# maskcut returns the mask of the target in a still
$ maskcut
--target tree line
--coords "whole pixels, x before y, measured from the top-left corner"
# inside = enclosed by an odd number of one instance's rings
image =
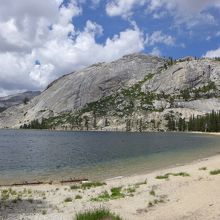
[[[192,131],[211,132],[219,132],[220,130],[220,111],[215,112],[215,111],[210,112],[212,113],[208,113],[204,115],[192,116],[187,121],[185,120],[187,119],[183,118],[176,119],[174,115],[168,115],[166,119],[167,119],[168,122],[167,125],[168,130],[173,131]]]

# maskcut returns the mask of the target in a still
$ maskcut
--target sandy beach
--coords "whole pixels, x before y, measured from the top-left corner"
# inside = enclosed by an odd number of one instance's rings
[[[0,219],[34,219],[72,220],[77,213],[95,208],[106,207],[112,212],[120,215],[121,219],[132,220],[146,219],[151,220],[180,220],[185,219],[214,220],[220,219],[220,193],[219,189],[220,183],[220,176],[217,171],[213,176],[209,173],[220,168],[220,155],[207,158],[185,165],[157,171],[144,175],[136,175],[128,177],[118,177],[113,179],[109,179],[99,183],[73,184],[53,184],[34,186],[4,187],[0,187],[1,195]],[[112,195],[115,188],[118,195]]]

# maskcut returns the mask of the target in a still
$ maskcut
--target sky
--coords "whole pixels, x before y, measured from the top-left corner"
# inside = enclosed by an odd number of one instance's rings
[[[63,75],[85,67],[98,62],[109,62],[131,53],[145,53],[163,57],[172,57],[177,58],[186,56],[209,57],[220,57],[220,0],[98,0],[1,0],[0,5],[0,96],[6,95],[29,90],[43,90],[52,81]]]

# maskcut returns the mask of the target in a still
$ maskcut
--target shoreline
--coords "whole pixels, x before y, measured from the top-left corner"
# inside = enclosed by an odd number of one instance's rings
[[[149,133],[177,133],[194,134],[199,134],[216,135],[220,135],[220,131],[218,132],[210,132],[192,131],[152,131],[141,131],[143,132],[137,131],[128,131],[121,129],[123,130],[77,130],[53,129],[29,129],[11,128],[0,128],[0,130],[5,130],[24,131],[39,131],[62,132],[99,132],[103,133],[107,132],[120,133],[144,133],[142,134]]]
[[[73,219],[76,213],[90,209],[99,208],[100,206],[108,208],[113,212],[120,215],[122,219],[130,220],[149,219],[168,220],[199,219],[203,220],[210,219],[219,219],[220,211],[220,194],[219,189],[220,179],[220,175],[211,175],[210,171],[220,169],[220,154],[210,157],[196,160],[192,162],[185,164],[157,170],[144,174],[135,174],[127,177],[121,176],[104,180],[105,185],[93,186],[89,188],[82,188],[82,185],[74,183],[62,184],[48,184],[25,186],[16,186],[10,187],[14,193],[5,201],[6,207],[1,206],[0,211],[0,218],[7,219],[64,219],[66,220]],[[118,198],[111,197],[111,189],[115,187],[120,187],[120,192]],[[19,194],[23,196],[20,200],[14,203],[14,197]],[[100,199],[103,192],[108,192],[109,197]],[[0,187],[0,191],[9,190],[9,187]],[[39,208],[34,209],[38,203]]]

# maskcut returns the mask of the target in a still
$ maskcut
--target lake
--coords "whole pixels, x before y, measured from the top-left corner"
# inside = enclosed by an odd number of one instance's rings
[[[153,170],[186,163],[198,159],[218,154],[220,151],[220,136],[186,133],[139,133],[107,132],[77,132],[26,130],[0,130],[0,183],[12,183],[26,180],[30,181],[35,180],[58,180],[71,178],[85,177],[95,180],[127,175],[146,173]]]

